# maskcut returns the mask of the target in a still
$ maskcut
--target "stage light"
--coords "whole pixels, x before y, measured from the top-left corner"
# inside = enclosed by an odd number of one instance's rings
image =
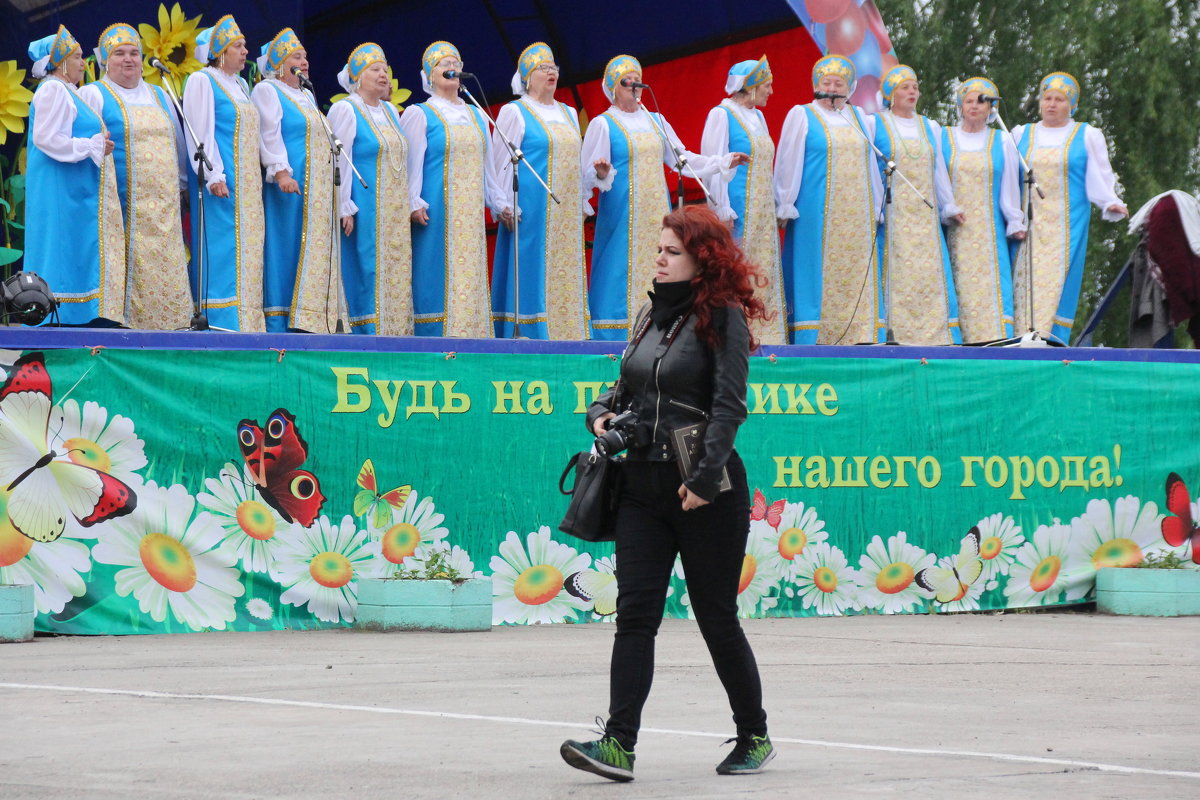
[[[14,274],[2,284],[3,311],[6,318],[27,325],[38,325],[57,308],[57,303],[46,281],[34,272],[23,271]]]

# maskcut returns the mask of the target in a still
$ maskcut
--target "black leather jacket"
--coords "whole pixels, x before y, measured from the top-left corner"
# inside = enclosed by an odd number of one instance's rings
[[[614,388],[599,397],[587,410],[587,426],[592,432],[594,421],[605,413],[634,409],[640,422],[637,439],[645,445],[629,449],[627,457],[632,460],[675,461],[669,433],[676,428],[709,419],[704,441],[705,456],[695,465],[692,476],[683,482],[693,493],[710,502],[717,496],[722,471],[733,449],[737,429],[747,416],[746,400],[749,357],[749,329],[740,308],[731,307],[713,312],[712,323],[720,338],[721,345],[714,349],[696,337],[694,316],[690,314],[653,374],[655,351],[666,338],[670,325],[660,329],[652,323],[640,341],[627,347],[621,362],[621,396],[617,408]]]

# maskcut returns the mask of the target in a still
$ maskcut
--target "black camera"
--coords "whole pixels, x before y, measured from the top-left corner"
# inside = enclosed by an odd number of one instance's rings
[[[628,410],[605,421],[606,432],[595,439],[595,448],[600,454],[606,457],[610,457],[619,453],[630,447],[637,447],[640,443],[637,437],[638,420],[633,410]]]

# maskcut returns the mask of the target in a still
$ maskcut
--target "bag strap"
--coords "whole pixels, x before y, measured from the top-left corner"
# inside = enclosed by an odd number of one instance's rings
[[[564,490],[564,484],[568,475],[576,465],[583,453],[576,452],[570,459],[559,480],[559,489],[561,494],[569,496],[574,493],[574,487],[569,491]]]

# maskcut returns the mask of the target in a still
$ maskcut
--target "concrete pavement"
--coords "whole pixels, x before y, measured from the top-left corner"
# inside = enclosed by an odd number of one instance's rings
[[[658,640],[658,672],[646,712],[633,783],[617,785],[567,767],[556,752],[563,738],[589,738],[592,718],[606,712],[610,624],[494,628],[478,634],[361,633],[350,630],[129,637],[60,637],[0,646],[0,798],[206,798],[315,797],[490,798],[754,798],[911,796],[935,798],[1194,798],[1200,795],[1200,730],[1196,686],[1200,657],[1200,618],[1154,619],[1063,613],[754,620],[745,623],[760,664],[777,757],[762,776],[721,777],[712,772],[732,731],[728,707],[694,623],[666,620]]]

